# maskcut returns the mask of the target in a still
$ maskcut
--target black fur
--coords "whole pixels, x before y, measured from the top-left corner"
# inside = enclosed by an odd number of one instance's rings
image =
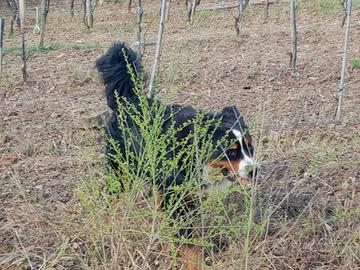
[[[112,110],[116,111],[118,105],[117,102],[116,96],[123,97],[130,99],[136,97],[133,91],[134,83],[131,78],[130,69],[135,75],[140,76],[142,71],[142,67],[138,55],[124,44],[119,42],[114,44],[111,48],[108,49],[107,53],[96,61],[96,67],[101,74],[102,80],[106,87],[105,92],[108,105]]]

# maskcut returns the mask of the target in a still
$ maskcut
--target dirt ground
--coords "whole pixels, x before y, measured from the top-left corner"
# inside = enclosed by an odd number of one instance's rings
[[[160,72],[161,97],[166,91],[172,94],[171,102],[191,105],[208,110],[216,110],[226,105],[236,105],[251,127],[258,150],[257,156],[262,168],[261,176],[270,188],[300,186],[298,192],[310,194],[305,206],[314,211],[307,223],[320,225],[304,231],[293,230],[295,223],[287,223],[275,234],[259,243],[253,254],[262,263],[253,262],[253,269],[360,269],[360,69],[352,67],[351,61],[360,59],[360,6],[355,0],[350,36],[349,61],[344,99],[343,119],[340,125],[334,122],[337,89],[339,81],[343,40],[341,8],[320,7],[313,1],[299,1],[298,26],[299,41],[298,74],[292,75],[289,70],[290,28],[288,4],[281,2],[271,5],[269,19],[264,23],[261,6],[248,6],[244,34],[241,38],[235,36],[234,21],[236,10],[198,11],[193,26],[187,22],[184,1],[173,1],[164,36]],[[126,3],[107,3],[95,9],[94,30],[88,31],[83,25],[81,12],[72,18],[65,10],[65,5],[52,1],[53,8],[49,12],[45,44],[53,46],[31,55],[27,61],[28,82],[21,84],[21,58],[17,52],[5,53],[0,84],[0,269],[40,269],[44,261],[52,258],[70,240],[65,237],[71,228],[76,227],[77,205],[76,188],[89,175],[101,177],[104,173],[95,162],[103,159],[103,143],[101,131],[93,127],[87,120],[92,115],[107,110],[101,84],[94,69],[95,61],[115,39],[135,43],[135,8],[128,12]],[[146,0],[144,4],[144,28],[147,45],[144,56],[145,69],[150,70],[154,56],[156,36],[158,28],[158,2]],[[33,9],[28,8],[26,46],[36,45],[39,37],[33,33]],[[62,263],[48,269],[83,269],[71,258],[62,253]],[[18,29],[12,37],[8,35],[9,24],[7,20],[4,44],[6,50],[19,45]],[[1,16],[10,19],[10,12],[1,6]],[[217,1],[203,1],[202,6]],[[284,232],[290,232],[284,243]]]

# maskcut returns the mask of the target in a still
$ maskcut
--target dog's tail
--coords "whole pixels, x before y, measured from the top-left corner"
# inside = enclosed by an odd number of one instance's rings
[[[102,80],[105,85],[105,92],[108,105],[112,110],[117,110],[118,105],[116,96],[128,98],[130,99],[136,95],[134,91],[135,81],[139,78],[142,71],[142,68],[138,54],[122,42],[116,42],[109,48],[107,52],[96,61],[96,67],[100,74]],[[135,77],[131,76],[135,74]]]

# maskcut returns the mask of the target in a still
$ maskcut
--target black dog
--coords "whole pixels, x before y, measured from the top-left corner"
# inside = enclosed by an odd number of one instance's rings
[[[224,175],[223,180],[215,185],[211,185],[202,177],[201,189],[210,193],[212,189],[232,185],[227,175],[235,173],[243,180],[252,178],[254,174],[253,147],[251,137],[242,117],[235,106],[225,107],[221,112],[202,112],[189,106],[165,105],[155,99],[148,98],[135,90],[139,88],[137,81],[142,75],[142,68],[138,55],[123,43],[114,44],[105,54],[97,60],[96,66],[106,87],[105,91],[108,105],[112,110],[112,115],[108,123],[107,134],[108,138],[107,151],[107,156],[111,169],[121,175],[122,169],[116,155],[127,156],[131,151],[139,156],[143,155],[145,142],[138,123],[131,118],[131,113],[141,114],[144,102],[153,108],[162,108],[162,114],[163,120],[160,134],[166,134],[173,129],[172,137],[167,143],[167,149],[166,160],[176,160],[177,165],[175,169],[171,169],[171,173],[165,175],[159,174],[155,182],[162,196],[161,206],[166,208],[169,203],[171,191],[174,186],[179,186],[189,181],[187,170],[192,167],[188,164],[189,160],[183,150],[197,143],[206,144],[195,140],[194,135],[196,131],[196,123],[202,127],[206,127],[208,141],[212,146],[210,155],[201,169],[203,174],[209,168],[215,168]],[[184,202],[185,208],[177,209],[173,215],[175,219],[189,209],[196,207],[196,202]],[[189,228],[178,232],[185,237],[191,237],[193,229]],[[187,269],[197,269],[192,263],[188,262]],[[167,165],[165,161],[158,163],[159,168]],[[131,145],[128,145],[129,138],[132,138]],[[135,161],[134,166],[141,166]],[[125,189],[123,182],[120,188]],[[130,109],[122,109],[128,108],[130,103]]]

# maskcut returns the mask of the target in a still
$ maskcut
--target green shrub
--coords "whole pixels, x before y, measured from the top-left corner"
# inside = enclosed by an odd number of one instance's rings
[[[360,67],[360,59],[354,59],[356,60],[352,60],[351,64],[352,68],[357,69],[359,69]]]
[[[77,195],[82,206],[86,225],[80,235],[86,239],[86,249],[91,261],[91,265],[98,265],[100,269],[120,267],[124,269],[135,265],[134,261],[141,259],[140,267],[154,267],[155,262],[162,258],[173,263],[179,245],[186,243],[198,244],[210,251],[215,248],[219,239],[226,239],[227,244],[235,244],[240,238],[244,244],[244,252],[248,250],[245,246],[250,245],[249,232],[254,226],[252,207],[252,200],[249,187],[239,185],[225,190],[212,192],[208,197],[201,194],[204,176],[203,171],[215,147],[211,138],[214,131],[210,126],[219,126],[218,120],[212,119],[205,120],[205,113],[198,113],[196,118],[177,127],[171,116],[165,120],[165,106],[159,102],[149,102],[143,92],[140,82],[136,82],[135,91],[140,101],[140,105],[136,106],[118,97],[119,107],[118,114],[119,126],[125,142],[126,151],[122,152],[116,141],[108,138],[115,153],[111,158],[119,164],[119,171],[109,171],[101,183],[94,179],[86,180],[79,188]],[[166,179],[177,176],[179,159],[184,160],[185,176],[184,184],[171,186],[167,189],[163,189],[161,200],[167,199],[166,207],[159,211],[160,205],[158,193],[159,187],[165,186]],[[175,139],[175,134],[191,124],[195,124],[194,133],[181,140]],[[179,238],[178,231],[192,226],[195,232],[195,237],[191,239]],[[197,206],[186,210],[187,214],[174,217],[175,213],[189,207],[189,203]],[[142,136],[137,136],[132,127],[125,125],[130,121],[138,127],[137,132]],[[139,152],[130,150],[134,143],[143,146]],[[170,121],[170,128],[163,133],[164,121]],[[162,245],[167,245],[169,251],[165,254],[160,251]],[[169,155],[176,147],[178,155]],[[212,181],[223,180],[215,177]],[[234,202],[231,198],[238,198]]]

